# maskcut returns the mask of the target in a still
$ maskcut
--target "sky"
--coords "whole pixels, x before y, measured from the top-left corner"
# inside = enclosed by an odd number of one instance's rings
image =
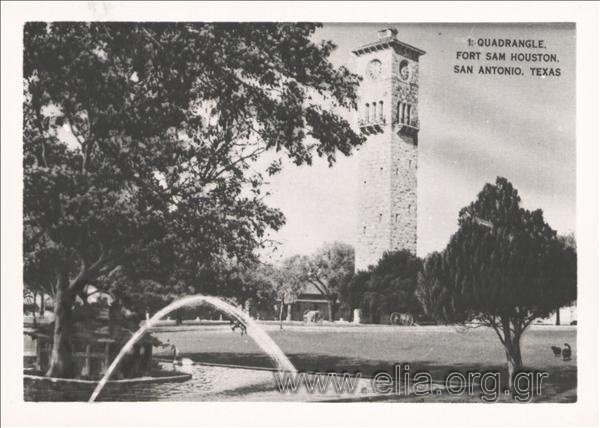
[[[315,34],[315,40],[330,39],[338,45],[330,59],[337,66],[345,65],[354,71],[351,50],[377,39],[376,31],[384,27],[397,28],[398,39],[426,51],[420,59],[419,106],[418,233],[417,254],[423,256],[435,250],[442,250],[456,229],[458,211],[474,199],[485,183],[494,182],[497,176],[507,177],[518,189],[524,207],[530,209],[542,208],[549,224],[560,233],[575,232],[576,147],[575,139],[575,27],[569,24],[327,24]],[[342,156],[331,169],[325,161],[319,160],[309,167],[286,164],[280,174],[270,178],[270,205],[282,210],[286,217],[286,225],[272,236],[279,243],[277,251],[269,256],[273,261],[295,254],[310,254],[327,242],[338,241],[354,244],[357,200],[357,158]],[[469,63],[456,60],[456,52],[467,50],[467,38],[499,38],[545,40],[545,50],[494,48],[480,48],[471,50],[507,52],[556,53],[559,62],[551,65],[503,63],[510,66],[520,65],[527,74],[523,76],[502,76],[454,74],[453,65]],[[561,69],[561,77],[529,75],[529,66],[557,67]],[[353,123],[355,115],[345,112],[346,118]],[[477,68],[482,62],[470,62]]]

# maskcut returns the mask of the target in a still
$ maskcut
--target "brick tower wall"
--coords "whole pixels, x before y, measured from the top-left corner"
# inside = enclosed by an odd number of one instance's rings
[[[416,133],[401,132],[401,114],[398,110],[399,103],[405,103],[411,106],[410,117],[410,125],[418,129],[419,125],[418,116],[418,63],[413,60],[396,55],[392,55],[393,70],[398,70],[402,61],[407,61],[411,71],[409,82],[400,80],[398,73],[393,73],[392,92],[392,103],[395,107],[393,132],[391,138],[391,154],[392,169],[390,178],[391,184],[391,216],[390,220],[392,224],[389,250],[395,250],[407,249],[415,255],[417,248],[417,182],[418,160],[418,138]]]
[[[363,78],[359,92],[358,122],[365,118],[366,103],[383,102],[383,115],[386,123],[381,126],[381,132],[367,133],[367,141],[360,149],[357,155],[359,159],[358,186],[358,201],[355,264],[357,270],[364,270],[370,265],[375,265],[386,251],[406,249],[416,254],[417,240],[417,179],[418,157],[417,141],[418,117],[418,62],[399,55],[392,48],[362,55],[356,58],[356,70]],[[399,122],[398,104],[403,102],[411,105],[410,125],[414,128],[402,131],[403,127]],[[374,80],[364,74],[368,64],[373,58],[382,62],[382,73],[379,79]],[[411,70],[409,82],[401,81],[398,72],[402,60],[407,61]]]

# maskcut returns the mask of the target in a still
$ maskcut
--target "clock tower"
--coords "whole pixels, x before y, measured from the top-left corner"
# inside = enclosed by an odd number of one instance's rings
[[[378,40],[353,50],[356,60],[357,73],[363,77],[359,90],[358,117],[358,128],[368,138],[357,154],[359,158],[359,180],[358,211],[355,270],[364,270],[370,265],[375,265],[385,252],[405,249],[415,254],[417,245],[417,176],[419,119],[418,114],[418,60],[425,52],[398,40],[396,29],[384,29],[378,32]]]

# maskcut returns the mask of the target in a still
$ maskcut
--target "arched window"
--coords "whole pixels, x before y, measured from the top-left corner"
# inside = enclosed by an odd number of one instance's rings
[[[376,112],[376,102],[373,102],[371,106],[371,114],[370,121],[375,121],[377,117]]]
[[[379,111],[378,118],[379,120],[383,120],[383,101],[380,101],[379,104]]]
[[[405,124],[406,122],[406,103],[402,103],[401,121],[402,124]]]
[[[395,214],[395,223],[398,223],[400,217],[399,214]]]
[[[363,226],[363,234],[366,234],[366,226]]]
[[[407,116],[406,123],[410,125],[411,123],[411,106],[409,103],[407,106]]]
[[[397,123],[401,123],[402,116],[401,113],[402,107],[402,103],[400,102],[398,102],[397,106],[396,117],[396,121]]]
[[[364,109],[363,116],[364,120],[368,122],[369,120],[369,105],[370,104],[366,103]]]
[[[380,213],[378,217],[379,217],[379,221],[381,224],[382,218],[382,213]]]

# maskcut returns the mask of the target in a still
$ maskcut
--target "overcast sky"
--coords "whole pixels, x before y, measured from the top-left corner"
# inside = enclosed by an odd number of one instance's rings
[[[316,37],[333,40],[338,46],[331,59],[336,65],[353,66],[351,50],[376,39],[376,30],[386,26],[397,28],[399,39],[427,52],[420,58],[418,208],[418,255],[444,248],[451,234],[456,231],[458,210],[473,200],[486,182],[493,182],[498,175],[508,178],[518,189],[525,207],[531,209],[542,208],[550,225],[561,233],[575,230],[575,29],[567,24],[521,24],[499,25],[445,24],[326,24]],[[325,243],[337,240],[353,244],[356,220],[357,158],[342,158],[331,169],[322,160],[309,167],[286,166],[279,175],[271,179],[270,205],[280,208],[287,218],[287,224],[273,237],[281,243],[275,259],[297,253],[309,254]],[[556,53],[560,62],[553,67],[561,67],[561,77],[522,77],[459,75],[453,73],[456,51],[465,49],[469,38],[521,38],[545,40],[547,53]],[[497,51],[542,52],[525,49],[496,49]],[[521,64],[524,71],[529,73],[530,64]]]

